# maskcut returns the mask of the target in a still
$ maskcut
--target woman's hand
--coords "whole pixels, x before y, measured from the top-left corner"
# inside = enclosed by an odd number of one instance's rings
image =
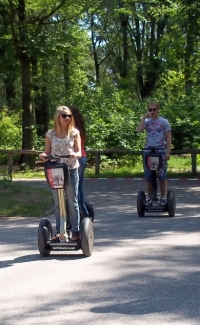
[[[70,151],[69,156],[70,154],[70,158],[77,158],[78,156],[78,154],[76,152]]]
[[[44,152],[40,154],[39,157],[41,160],[46,161],[47,156],[46,153],[45,154]]]

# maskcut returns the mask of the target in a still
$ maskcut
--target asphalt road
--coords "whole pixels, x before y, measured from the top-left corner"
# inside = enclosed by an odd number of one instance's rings
[[[37,246],[37,229],[40,218],[0,219],[0,286],[1,290],[0,309],[0,325],[9,325],[55,324],[62,325],[120,325],[124,324],[137,325],[169,325],[200,325],[200,181],[169,181],[169,187],[175,190],[177,202],[176,217],[170,219],[167,214],[146,215],[143,219],[137,216],[136,205],[136,194],[139,189],[144,189],[145,185],[143,181],[131,180],[89,180],[85,179],[85,188],[88,200],[93,204],[95,211],[95,243],[93,255],[88,258],[83,257],[82,251],[72,253],[68,252],[55,252],[46,258],[40,257]],[[45,183],[35,181],[33,186],[45,186]],[[55,226],[53,214],[50,219]]]

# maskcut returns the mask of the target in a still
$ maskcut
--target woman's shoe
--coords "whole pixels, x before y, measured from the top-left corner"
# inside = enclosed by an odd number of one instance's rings
[[[52,241],[58,241],[59,239],[59,234],[57,233],[52,237]]]
[[[75,241],[79,240],[79,233],[75,231],[72,232],[72,238],[71,236],[70,240]]]

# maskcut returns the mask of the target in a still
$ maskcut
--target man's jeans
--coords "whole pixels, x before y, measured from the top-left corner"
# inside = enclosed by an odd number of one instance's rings
[[[67,186],[64,190],[66,199],[66,211],[69,211],[70,223],[72,232],[73,231],[79,231],[80,220],[80,216],[78,200],[78,192],[79,178],[78,169],[74,170],[69,170],[70,176],[69,184]],[[56,221],[56,232],[60,234],[60,212],[59,205],[58,192],[56,189],[52,189],[55,204],[54,208],[54,212]]]

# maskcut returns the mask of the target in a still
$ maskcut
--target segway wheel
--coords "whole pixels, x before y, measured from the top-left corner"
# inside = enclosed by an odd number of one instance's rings
[[[52,231],[52,227],[51,222],[47,219],[42,219],[39,224],[38,229],[38,248],[41,255],[42,256],[48,256],[50,253],[50,248],[48,245],[48,241],[51,240],[52,236],[53,236]]]
[[[88,257],[92,255],[94,244],[94,234],[93,223],[90,218],[86,217],[81,221],[80,228],[80,234],[81,248],[83,252],[83,255]]]
[[[169,217],[174,217],[175,215],[176,202],[175,195],[174,191],[170,190],[167,193],[167,209]]]
[[[145,213],[145,208],[146,196],[144,191],[139,191],[137,195],[137,212],[139,217],[144,217]]]

